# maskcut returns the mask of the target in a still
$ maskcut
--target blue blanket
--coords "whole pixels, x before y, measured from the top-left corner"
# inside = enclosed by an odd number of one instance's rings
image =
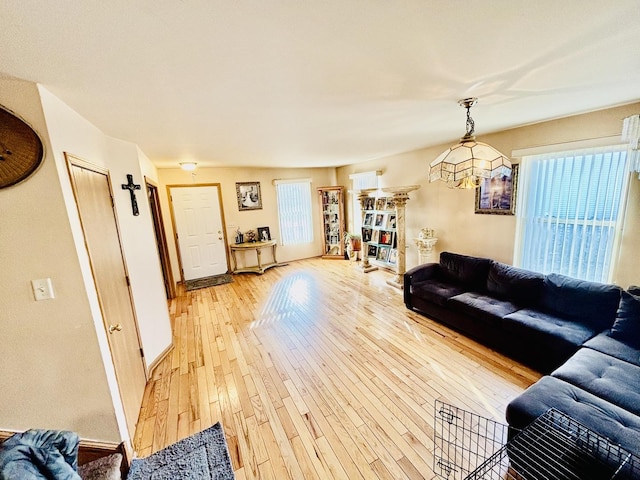
[[[15,434],[0,445],[0,480],[82,480],[77,471],[77,459],[79,440],[78,435],[72,432],[64,431],[40,430],[29,430],[23,433]]]

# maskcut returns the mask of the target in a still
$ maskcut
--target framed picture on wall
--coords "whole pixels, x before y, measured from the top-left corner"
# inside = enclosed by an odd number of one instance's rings
[[[262,209],[262,203],[260,186],[260,182],[236,182],[237,197],[238,203],[238,207],[240,211],[249,210]]]
[[[487,179],[481,179],[480,184],[476,189],[475,202],[475,214],[482,214],[515,215],[515,210],[517,183],[519,164],[514,164],[510,175],[505,175]]]

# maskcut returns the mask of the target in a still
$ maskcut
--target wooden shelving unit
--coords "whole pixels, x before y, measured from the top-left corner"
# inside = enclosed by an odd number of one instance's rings
[[[344,217],[344,188],[341,186],[333,187],[320,187],[317,189],[320,199],[323,246],[323,258],[340,259],[344,259],[345,248],[344,241],[345,222]]]

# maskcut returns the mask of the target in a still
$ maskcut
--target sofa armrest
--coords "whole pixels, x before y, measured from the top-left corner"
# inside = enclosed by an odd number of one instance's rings
[[[405,284],[408,282],[417,282],[426,280],[437,277],[440,271],[440,265],[437,263],[431,263],[419,265],[405,272],[404,277]]]
[[[411,284],[414,283],[439,277],[440,267],[439,263],[430,263],[417,266],[404,273],[404,301],[407,308],[411,308]]]

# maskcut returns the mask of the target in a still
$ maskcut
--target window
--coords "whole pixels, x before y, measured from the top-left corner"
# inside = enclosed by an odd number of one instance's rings
[[[313,219],[311,207],[311,181],[307,179],[300,180],[275,180],[280,231],[281,241],[282,245],[291,245],[309,243],[313,242]]]
[[[516,264],[524,268],[545,273],[555,272],[582,279],[601,282],[609,282],[611,277],[612,260],[622,219],[622,210],[629,177],[625,147],[603,147],[523,157],[521,171],[523,183],[518,214],[518,233],[516,245]]]
[[[370,171],[368,172],[352,174],[348,177],[352,180],[352,191],[357,192],[364,189],[379,189],[379,180],[381,173],[380,171]],[[360,232],[362,220],[361,215],[361,206],[358,198],[358,194],[351,194],[351,222],[352,226],[350,231],[355,232]]]

